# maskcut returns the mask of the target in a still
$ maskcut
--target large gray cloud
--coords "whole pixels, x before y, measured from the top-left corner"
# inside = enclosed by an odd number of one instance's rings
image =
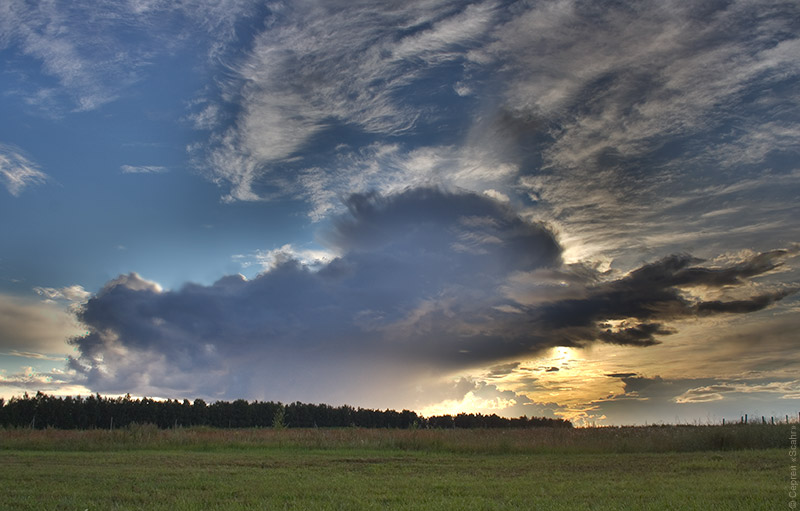
[[[134,274],[115,279],[85,305],[79,316],[90,334],[73,340],[81,355],[70,362],[94,391],[157,394],[369,402],[381,396],[400,406],[424,402],[417,389],[422,380],[435,387],[444,375],[457,371],[531,356],[553,346],[604,342],[644,346],[671,332],[670,321],[686,317],[760,310],[792,291],[785,289],[734,301],[706,301],[685,297],[680,290],[695,286],[742,286],[755,276],[775,270],[793,252],[785,250],[761,254],[725,267],[703,267],[691,256],[673,256],[648,265],[616,279],[562,263],[560,244],[545,226],[524,221],[507,206],[481,195],[415,188],[394,196],[354,195],[347,200],[348,213],[332,224],[323,239],[340,256],[314,271],[292,259],[283,260],[252,280],[230,275],[209,286],[191,284],[168,292]],[[572,297],[547,300],[533,306],[509,298],[505,287],[515,275],[571,274]],[[604,323],[622,319],[612,327]]]
[[[230,275],[209,286],[189,284],[176,291],[164,291],[134,274],[113,280],[85,306],[79,317],[92,333],[73,341],[82,354],[72,365],[85,374],[91,387],[107,391],[145,390],[253,396],[260,392],[250,386],[266,385],[287,390],[312,385],[319,388],[374,372],[373,364],[383,367],[399,361],[433,370],[473,358],[471,345],[504,340],[504,324],[492,307],[502,302],[497,288],[512,271],[560,266],[560,248],[552,233],[543,226],[523,221],[506,206],[482,196],[418,188],[389,198],[362,195],[349,198],[350,213],[332,226],[326,238],[330,247],[342,255],[315,272],[293,259],[286,259],[251,281]],[[304,368],[314,374],[301,378]]]

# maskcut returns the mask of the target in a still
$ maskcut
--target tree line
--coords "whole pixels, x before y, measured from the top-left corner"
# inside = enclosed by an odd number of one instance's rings
[[[13,397],[7,401],[0,397],[0,426],[15,427],[70,429],[110,429],[124,427],[134,424],[153,424],[161,428],[204,426],[220,428],[289,427],[299,428],[322,427],[405,428],[503,428],[572,427],[571,422],[561,419],[534,417],[505,418],[495,415],[465,414],[424,417],[413,411],[378,410],[353,407],[346,405],[336,407],[324,404],[290,403],[237,400],[206,403],[203,399],[187,400],[156,400],[148,398],[134,399],[130,395],[115,398],[92,395],[85,397],[53,396],[37,392],[36,396]]]

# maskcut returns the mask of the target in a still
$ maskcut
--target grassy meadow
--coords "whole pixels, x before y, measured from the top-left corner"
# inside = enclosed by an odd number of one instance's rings
[[[219,430],[208,428],[161,430],[144,424],[116,430],[0,430],[0,509],[121,509],[223,509],[227,510],[296,509],[526,509],[713,510],[782,509],[788,505],[790,424],[773,426],[661,426],[634,428],[599,428],[506,430],[274,429]]]

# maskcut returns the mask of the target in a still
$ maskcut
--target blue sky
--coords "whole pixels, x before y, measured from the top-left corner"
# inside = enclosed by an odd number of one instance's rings
[[[800,397],[798,348],[800,264],[800,144],[800,9],[792,2],[519,2],[274,2],[226,1],[28,2],[9,0],[0,5],[0,395],[26,392],[126,394],[181,398],[298,400],[444,413],[463,411],[567,417],[579,424],[695,422],[797,413]]]

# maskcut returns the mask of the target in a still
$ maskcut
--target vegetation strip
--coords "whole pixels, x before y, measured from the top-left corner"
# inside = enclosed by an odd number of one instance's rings
[[[331,427],[400,428],[422,427],[445,428],[501,428],[572,427],[571,422],[561,419],[534,417],[505,418],[496,415],[466,414],[420,417],[414,411],[377,410],[351,407],[346,405],[335,407],[324,404],[290,403],[237,400],[232,402],[220,401],[208,404],[201,399],[179,401],[175,400],[134,399],[129,396],[114,398],[92,395],[85,397],[57,397],[38,392],[35,396],[12,397],[7,403],[0,397],[0,426],[15,427],[78,429],[123,427],[135,423],[149,423],[164,428],[194,426],[211,426],[219,428],[280,427]]]
[[[699,510],[777,510],[783,502],[783,451],[764,450],[717,453],[537,454],[404,451],[389,449],[262,447],[235,450],[219,444],[218,449],[202,452],[173,449],[93,452],[11,450],[0,453],[0,477],[4,510],[54,509],[181,510],[198,509],[257,510],[266,509],[399,509],[564,510],[568,509]]]

